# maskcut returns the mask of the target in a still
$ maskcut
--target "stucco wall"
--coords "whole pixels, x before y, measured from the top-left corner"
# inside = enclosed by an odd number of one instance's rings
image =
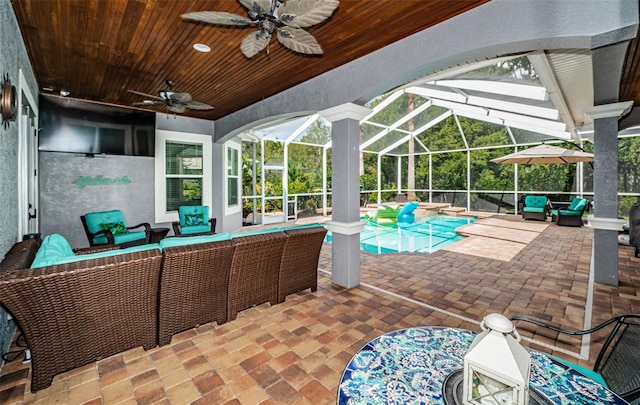
[[[10,123],[9,127],[0,126],[0,207],[0,257],[4,258],[4,256],[11,246],[17,241],[18,225],[18,147],[19,135],[17,121]],[[0,73],[3,77],[6,73],[18,92],[19,74],[21,69],[32,92],[37,93],[38,87],[34,76],[11,4],[10,0],[0,0]],[[7,313],[0,307],[0,352],[4,352],[8,347],[14,328],[13,322],[7,321]]]
[[[40,152],[40,229],[43,237],[53,233],[58,233],[64,236],[74,248],[88,246],[88,240],[82,226],[80,216],[88,212],[121,209],[129,226],[147,222],[154,226],[154,159],[150,157],[122,156],[111,155],[89,158],[81,154],[50,152]]]

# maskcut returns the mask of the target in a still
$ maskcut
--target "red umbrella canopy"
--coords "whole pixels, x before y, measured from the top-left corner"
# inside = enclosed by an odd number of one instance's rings
[[[519,151],[508,155],[491,160],[490,162],[508,164],[561,164],[583,162],[592,162],[594,158],[593,154],[580,151],[571,150],[546,144],[542,144],[528,149]]]

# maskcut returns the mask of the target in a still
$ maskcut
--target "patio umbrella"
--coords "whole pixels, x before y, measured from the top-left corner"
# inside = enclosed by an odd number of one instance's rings
[[[580,151],[576,151],[545,144],[516,152],[497,158],[490,160],[495,163],[512,164],[561,164],[583,162],[592,162],[594,158],[593,154]]]

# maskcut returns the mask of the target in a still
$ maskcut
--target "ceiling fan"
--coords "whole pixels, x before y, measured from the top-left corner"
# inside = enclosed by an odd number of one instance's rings
[[[128,90],[128,92],[147,97],[154,100],[145,100],[141,102],[136,102],[131,105],[149,106],[152,105],[166,104],[168,111],[175,113],[183,113],[185,109],[202,110],[210,110],[215,107],[196,101],[194,101],[189,93],[182,92],[178,92],[172,89],[176,83],[170,80],[166,80],[165,82],[168,88],[159,91],[157,96],[133,90]]]
[[[268,47],[274,30],[280,43],[293,51],[303,54],[323,54],[322,49],[314,37],[303,29],[321,23],[330,17],[339,4],[339,0],[275,0],[238,0],[248,11],[248,18],[230,12],[204,11],[187,13],[182,15],[183,19],[211,24],[238,26],[257,24],[259,30],[251,33],[244,38],[241,45],[241,51],[247,58],[251,58],[263,50],[269,51]]]

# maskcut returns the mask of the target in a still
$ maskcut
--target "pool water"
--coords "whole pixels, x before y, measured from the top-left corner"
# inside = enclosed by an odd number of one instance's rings
[[[456,233],[455,229],[461,226],[475,222],[478,218],[470,217],[460,217],[445,215],[436,215],[434,216],[417,218],[415,223],[400,227],[379,225],[367,222],[360,236],[360,244],[361,250],[376,254],[405,252],[422,253],[432,253],[465,238]],[[328,232],[325,240],[331,244],[332,238],[331,232]]]

